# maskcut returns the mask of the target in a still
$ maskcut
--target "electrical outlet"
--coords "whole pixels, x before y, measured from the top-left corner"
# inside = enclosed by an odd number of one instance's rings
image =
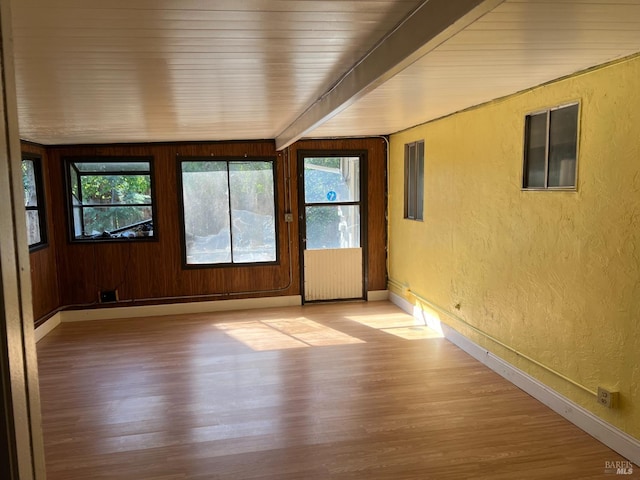
[[[291,213],[285,213],[285,218],[284,216],[285,222],[289,223],[293,222],[293,214]]]
[[[618,392],[614,392],[606,389],[602,387],[598,387],[597,398],[598,396],[598,403],[608,408],[613,408],[616,406],[618,397]]]
[[[99,299],[100,303],[110,303],[117,302],[118,300],[118,291],[116,290],[107,290],[103,291],[99,291]]]

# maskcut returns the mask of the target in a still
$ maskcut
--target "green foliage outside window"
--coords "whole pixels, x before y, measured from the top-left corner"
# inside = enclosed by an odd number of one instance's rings
[[[30,248],[35,248],[46,243],[46,231],[44,215],[44,210],[41,188],[41,166],[40,159],[35,157],[31,158],[29,157],[22,160],[21,168],[23,183],[24,203],[26,212],[27,240]]]
[[[118,163],[101,162],[87,163],[78,162],[70,164],[70,175],[75,238],[79,239],[96,238],[104,239],[122,236],[126,237],[153,236],[152,213],[151,179],[148,162],[139,162],[145,171],[129,169],[127,164],[118,159]],[[79,169],[86,168],[85,172]]]

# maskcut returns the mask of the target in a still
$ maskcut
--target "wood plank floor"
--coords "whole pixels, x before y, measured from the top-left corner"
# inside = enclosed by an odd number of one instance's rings
[[[333,304],[225,313],[63,324],[38,344],[48,480],[297,479],[583,479],[616,478],[605,473],[605,462],[625,460],[428,329],[413,325],[412,318],[386,302]]]

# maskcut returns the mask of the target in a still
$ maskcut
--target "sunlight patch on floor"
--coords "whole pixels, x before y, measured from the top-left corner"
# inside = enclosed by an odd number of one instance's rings
[[[278,350],[294,348],[306,348],[308,345],[290,336],[278,331],[267,325],[258,321],[250,321],[246,322],[234,322],[214,325],[215,328],[223,331],[229,336],[241,342],[256,351]]]
[[[214,327],[225,332],[229,336],[241,342],[256,351],[278,350],[296,348],[305,348],[313,346],[322,346],[364,343],[364,341],[308,319],[302,317],[294,319],[238,322],[215,324]]]
[[[436,338],[443,338],[443,335],[425,325],[417,325],[419,326],[405,327],[401,327],[385,329],[379,329],[382,331],[407,340],[431,339]]]
[[[345,344],[366,343],[362,340],[303,317],[293,319],[264,321],[264,323],[279,331],[298,339],[312,346],[339,345]]]
[[[424,323],[404,313],[395,313],[391,314],[367,315],[353,315],[344,317],[353,322],[354,321],[370,328],[379,329],[399,327],[408,327],[418,325],[424,325]]]
[[[365,316],[348,316],[347,319],[361,324],[368,327],[377,329],[384,332],[404,339],[411,340],[439,338],[444,338],[442,332],[431,328],[427,325],[425,320],[413,317],[405,313],[398,313],[396,314],[364,315]]]

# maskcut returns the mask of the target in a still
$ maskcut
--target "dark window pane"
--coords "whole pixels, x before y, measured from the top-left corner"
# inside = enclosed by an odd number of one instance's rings
[[[186,259],[187,264],[205,264],[228,263],[232,262],[231,251],[230,216],[227,170],[227,162],[182,162],[182,178]]]
[[[416,184],[416,165],[415,161],[416,155],[416,144],[410,144],[407,151],[408,156],[407,169],[406,173],[407,177],[407,218],[415,219],[415,206]]]
[[[306,249],[325,249],[356,248],[360,247],[360,213],[359,206],[310,206],[306,207]]]
[[[254,263],[276,261],[275,196],[273,161],[246,161],[238,162],[216,161],[190,161],[181,163],[182,177],[186,264]]]
[[[416,150],[416,181],[415,204],[415,220],[423,220],[424,188],[424,142],[418,142]]]
[[[424,142],[420,141],[405,145],[405,159],[404,163],[405,167],[405,193],[404,218],[415,220],[422,220],[423,216],[424,176]]]
[[[38,206],[37,187],[34,160],[22,160],[22,167],[24,194],[25,206]]]
[[[99,207],[95,206],[83,208],[83,216],[85,229],[84,236],[97,236],[107,232],[124,229],[138,223],[152,218],[152,207],[111,206],[107,207]],[[140,235],[144,237],[150,235]]]
[[[404,218],[409,218],[410,208],[410,200],[409,195],[410,187],[409,182],[410,184],[409,168],[410,170],[410,161],[412,144],[405,144],[404,153]]]
[[[42,242],[40,226],[39,212],[36,210],[26,210],[27,231],[28,245],[30,246],[38,244]]]
[[[26,213],[27,239],[29,247],[34,247],[46,243],[46,234],[44,214],[44,207],[42,195],[42,183],[41,160],[38,158],[27,158],[22,160],[21,164],[22,168],[23,190]]]
[[[550,145],[549,156],[549,168],[548,187],[571,187],[575,186],[577,136],[578,104],[567,107],[551,111],[550,116],[550,130],[549,141]]]
[[[186,161],[181,164],[181,168],[183,173],[193,173],[216,172],[225,172],[226,176],[227,168],[227,161]]]
[[[545,165],[547,142],[547,112],[539,114],[526,116],[526,136],[525,159],[525,165],[523,186],[526,188],[545,188]]]
[[[80,198],[79,181],[77,173],[75,169],[71,166],[70,167],[70,183],[72,196],[75,197],[73,201]]]
[[[304,158],[305,203],[311,203],[356,202],[360,200],[359,183],[359,157],[336,157],[332,158]]]
[[[119,205],[136,204],[151,204],[151,188],[149,175],[122,175],[118,176],[110,175],[90,175],[81,177],[82,195],[82,204],[84,205],[121,204]]]
[[[270,262],[276,260],[275,215],[273,173],[271,162],[233,162],[228,165],[230,170],[229,179],[231,210],[233,263],[241,263]]]
[[[90,173],[129,172],[143,172],[148,173],[150,170],[150,162],[75,162],[76,167],[80,173]]]
[[[82,215],[82,209],[77,206],[73,206],[73,222],[74,234],[75,238],[80,238],[83,236]]]
[[[113,157],[114,160],[68,159],[67,164],[69,175],[69,199],[71,211],[71,227],[72,237],[77,240],[102,240],[109,239],[154,237],[153,211],[152,204],[151,161],[133,161],[120,157]]]

